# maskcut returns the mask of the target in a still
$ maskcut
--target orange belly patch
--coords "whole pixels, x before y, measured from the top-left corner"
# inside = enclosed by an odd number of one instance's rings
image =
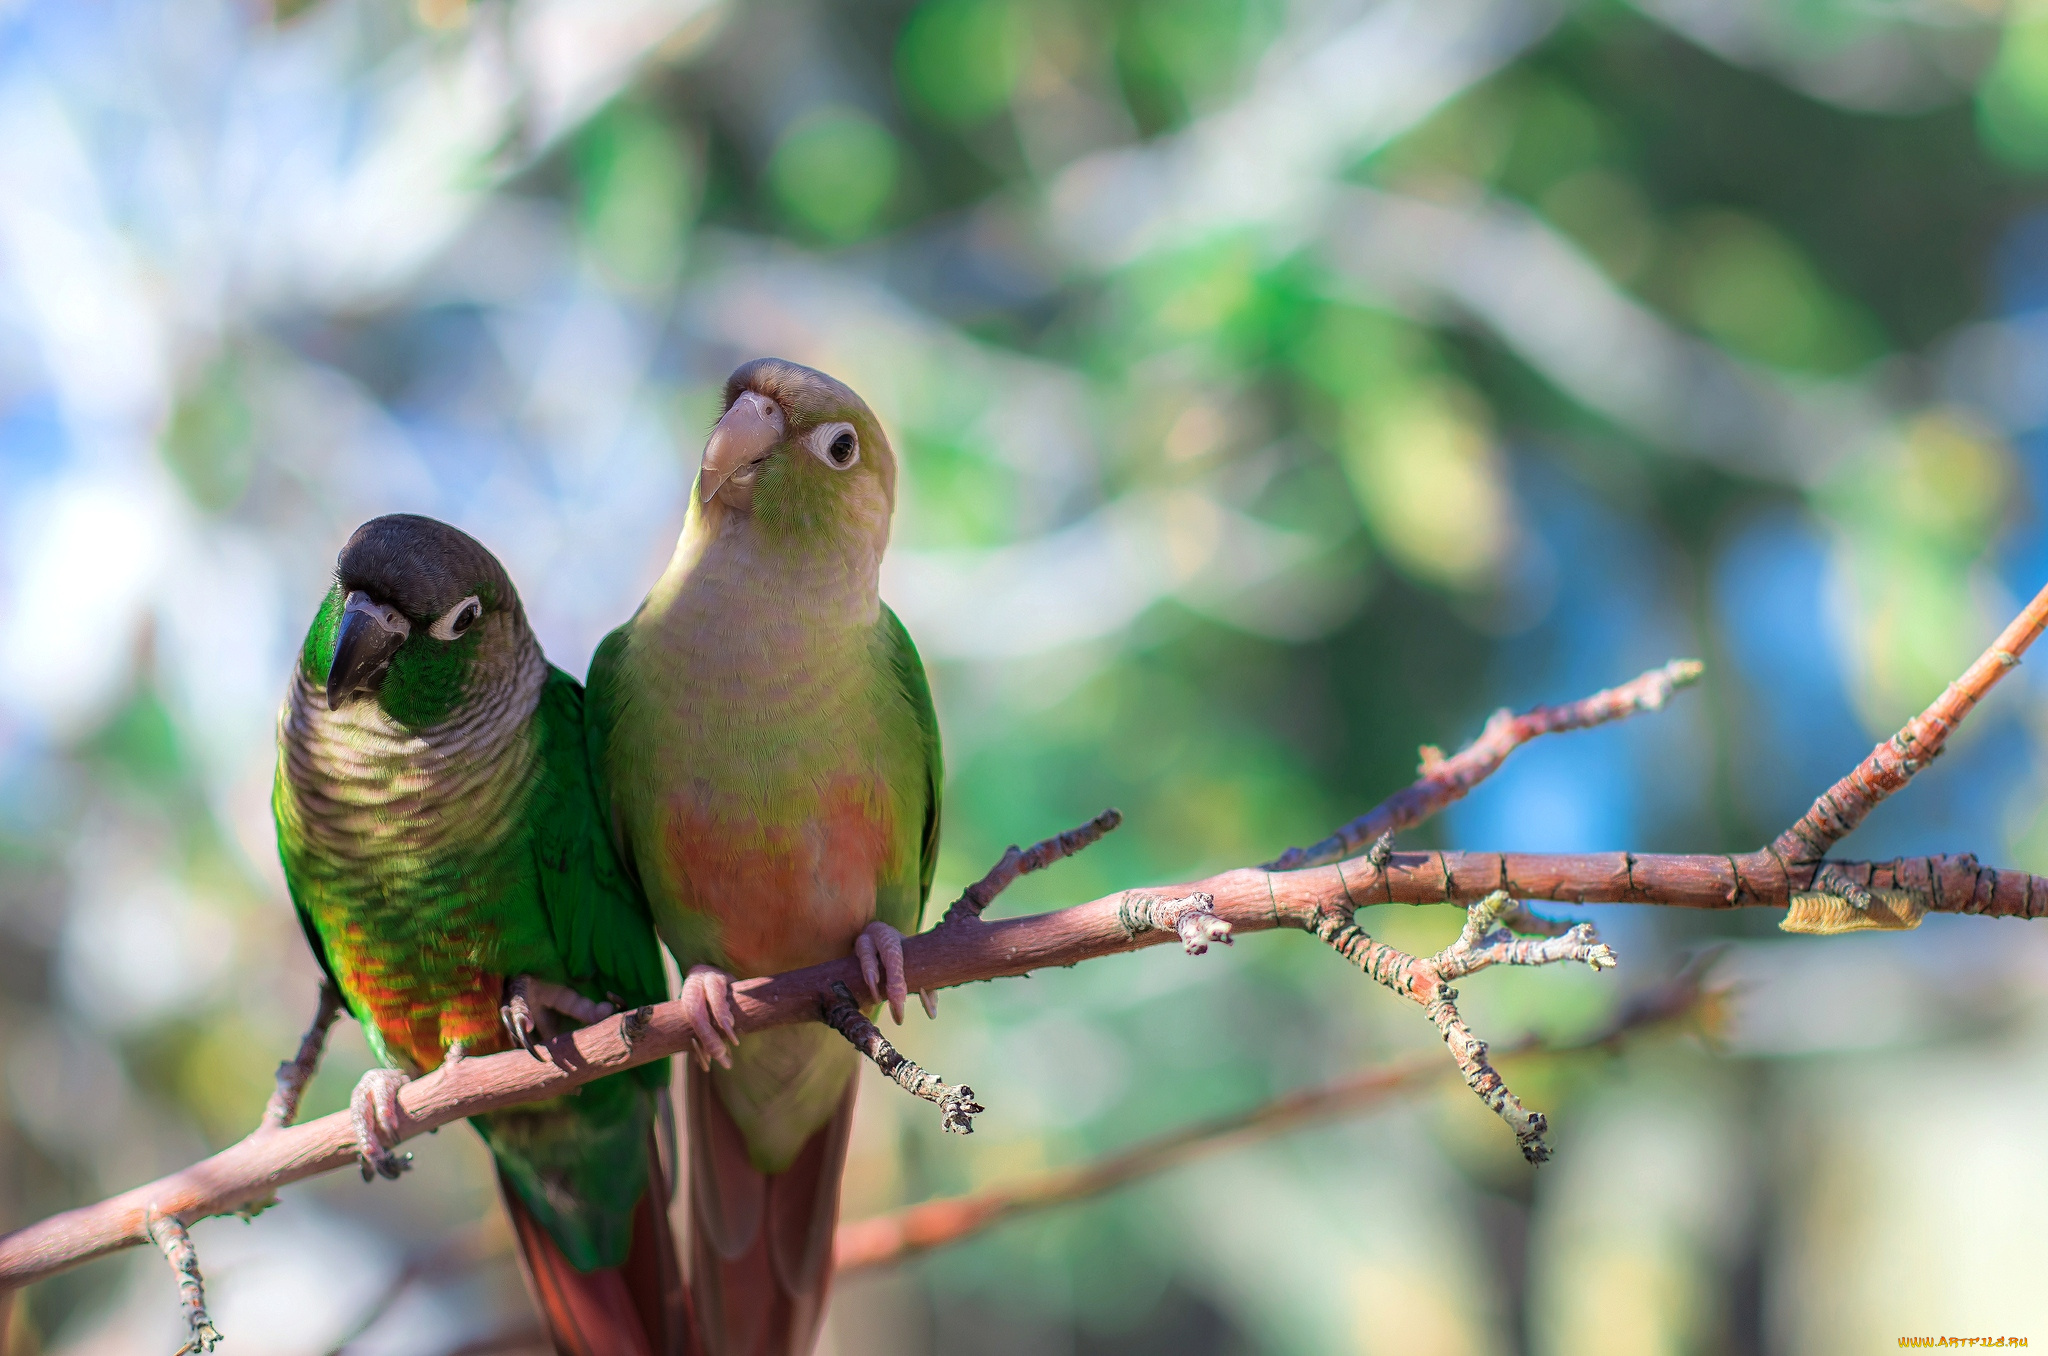
[[[340,979],[358,1013],[367,1016],[394,1057],[410,1062],[419,1073],[429,1072],[441,1063],[448,1045],[459,1040],[468,1054],[492,1053],[510,1047],[499,1016],[503,980],[470,968],[439,975],[433,984],[396,982],[378,966],[340,966]]]
[[[892,819],[886,794],[877,783],[863,778],[839,777],[827,785],[814,816],[804,823],[765,825],[754,819],[725,816],[686,791],[673,799],[662,846],[683,908],[706,915],[715,923],[728,968],[738,977],[770,974],[844,956],[863,927],[874,918],[877,885],[891,865]]]

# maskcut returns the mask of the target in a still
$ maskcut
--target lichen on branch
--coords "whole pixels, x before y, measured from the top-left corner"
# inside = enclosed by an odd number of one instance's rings
[[[975,1100],[971,1086],[950,1084],[900,1054],[877,1026],[862,1013],[844,984],[834,983],[830,997],[822,1006],[822,1020],[842,1035],[879,1069],[907,1092],[940,1107],[943,1128],[949,1133],[972,1134],[972,1117],[987,1110]]]

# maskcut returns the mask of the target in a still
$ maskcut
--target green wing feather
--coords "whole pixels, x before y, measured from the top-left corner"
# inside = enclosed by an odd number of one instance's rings
[[[585,728],[584,690],[567,673],[551,668],[535,716],[540,752],[537,792],[528,812],[539,899],[557,950],[574,985],[592,998],[618,997],[635,1006],[663,1000],[667,984],[644,896],[620,865],[598,801]],[[478,1118],[473,1122],[491,1146],[510,1185],[579,1269],[622,1263],[628,1248],[632,1208],[646,1187],[645,1137],[655,1126],[648,1090],[665,1089],[670,1077],[665,1058],[595,1082],[554,1101]]]
[[[341,984],[329,957],[325,943],[304,901],[297,876],[292,867],[293,853],[287,848],[282,848],[281,853],[288,893],[303,933],[330,986],[340,998],[344,1010],[353,1018],[359,1017]],[[278,830],[281,836],[283,831],[281,818]]]
[[[919,870],[919,904],[928,903],[936,866],[941,820],[943,765],[939,728],[929,684],[921,659],[909,634],[893,610],[884,603],[880,623],[884,649],[901,694],[914,715],[923,744],[927,794]]]
[[[661,1001],[665,994],[665,978],[645,898],[619,861],[598,795],[585,728],[586,702],[582,688],[567,673],[553,669],[540,699],[541,773],[547,803],[534,806],[534,848],[539,866],[540,895],[557,947],[571,975],[591,979],[635,1005]]]
[[[621,664],[629,641],[630,621],[607,634],[594,652],[586,680],[584,703],[584,725],[589,765],[594,771],[597,801],[624,872],[639,886],[644,879],[632,854],[632,847],[620,821],[614,784],[606,778],[607,756],[623,707],[631,697]]]

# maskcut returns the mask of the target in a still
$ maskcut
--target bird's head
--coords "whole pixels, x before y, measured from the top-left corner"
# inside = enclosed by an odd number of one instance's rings
[[[499,676],[517,672],[523,649],[533,643],[517,594],[501,564],[486,548],[463,532],[425,516],[398,514],[376,518],[358,528],[338,556],[335,583],[306,641],[302,662],[311,679],[324,685],[330,710],[361,700],[376,701],[395,722],[414,730],[444,721],[466,697]]]
[[[849,531],[879,547],[886,539],[894,497],[896,466],[893,452],[872,411],[848,386],[823,373],[783,360],[763,357],[740,366],[725,383],[723,413],[707,443],[695,491],[699,505],[706,514],[729,514],[749,519],[770,533],[812,535]]]

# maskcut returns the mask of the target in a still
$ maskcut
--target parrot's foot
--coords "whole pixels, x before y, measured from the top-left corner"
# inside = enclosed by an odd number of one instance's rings
[[[276,1086],[263,1114],[258,1131],[286,1128],[296,1117],[304,1090],[316,1072],[329,1030],[344,1007],[340,995],[331,981],[322,979],[316,1016],[304,1034],[295,1057],[280,1064],[276,1073]]]
[[[350,1118],[362,1164],[363,1179],[368,1182],[375,1175],[394,1181],[411,1165],[412,1155],[392,1152],[402,1137],[397,1091],[411,1080],[402,1072],[390,1069],[374,1069],[362,1075],[351,1095]]]
[[[724,1067],[731,1068],[729,1046],[737,1043],[736,1017],[732,999],[732,977],[722,970],[706,965],[693,965],[685,977],[679,998],[695,1036],[695,1056],[700,1069],[708,1069],[714,1060]]]
[[[886,923],[876,921],[868,924],[856,938],[854,948],[872,1001],[887,1001],[894,1024],[902,1025],[908,992],[903,965],[903,934]],[[937,1018],[937,1000],[935,990],[921,990],[918,995],[929,1018]]]
[[[547,1041],[557,1032],[545,1016],[550,1011],[567,1015],[586,1025],[607,1019],[620,1009],[613,1004],[593,1001],[565,986],[524,974],[512,977],[506,984],[506,1000],[501,1009],[501,1020],[513,1043],[537,1060],[541,1058],[534,1037]]]

